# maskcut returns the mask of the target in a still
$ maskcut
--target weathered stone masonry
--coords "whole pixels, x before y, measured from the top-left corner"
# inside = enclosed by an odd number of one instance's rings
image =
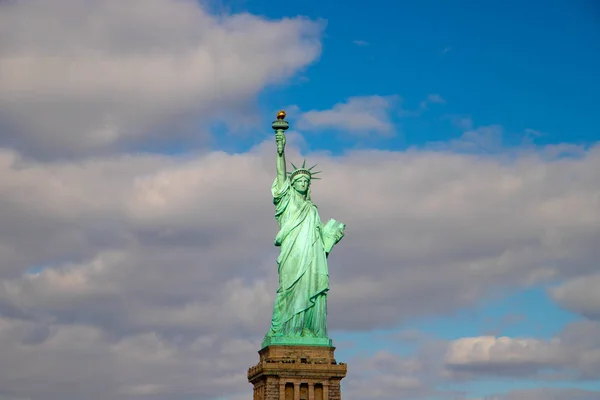
[[[248,379],[254,386],[254,400],[341,400],[340,381],[346,376],[347,366],[343,363],[337,363],[334,357],[334,347],[314,346],[281,346],[269,346],[259,351],[260,362],[248,370]]]

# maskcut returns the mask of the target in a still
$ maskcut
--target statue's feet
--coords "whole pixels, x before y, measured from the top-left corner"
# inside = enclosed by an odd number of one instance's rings
[[[302,337],[316,338],[317,336],[311,330],[307,329],[303,329],[302,333]]]
[[[280,332],[282,331],[276,331],[272,329],[266,333],[265,338],[270,337],[280,337],[284,335]]]

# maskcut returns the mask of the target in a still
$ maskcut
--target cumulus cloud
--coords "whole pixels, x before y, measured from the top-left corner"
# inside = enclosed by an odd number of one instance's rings
[[[282,82],[316,59],[320,53],[321,24],[303,18],[268,20],[245,13],[219,18],[209,14],[194,0],[135,0],[127,1],[59,0],[49,3],[43,0],[0,2],[0,128],[4,132],[0,139],[0,145],[15,148],[31,156],[48,158],[60,155],[77,155],[103,152],[117,148],[132,148],[153,141],[186,140],[207,141],[208,131],[197,131],[213,117],[229,117],[250,107],[254,96],[267,85]]]
[[[419,117],[424,113],[429,110],[431,105],[438,105],[445,104],[446,100],[439,94],[434,93],[430,94],[418,104],[420,105],[414,109],[410,109],[402,107],[398,110],[398,115],[402,117]]]
[[[269,321],[277,277],[274,266],[277,254],[272,242],[276,229],[269,190],[274,174],[273,143],[267,142],[243,154],[210,153],[184,156],[123,155],[74,161],[33,161],[7,149],[0,153],[0,244],[0,315],[4,319],[0,335],[1,368],[0,385],[7,395],[37,398],[80,398],[83,391],[93,391],[98,398],[125,398],[134,394],[169,399],[192,394],[201,399],[225,393],[218,384],[200,384],[218,379],[182,353],[217,361],[236,343],[251,343],[229,361],[231,392],[250,390],[242,372],[257,360],[255,352]],[[331,330],[367,331],[378,327],[394,327],[411,316],[449,312],[474,301],[492,289],[589,274],[596,268],[599,214],[596,206],[600,152],[593,146],[580,158],[551,160],[531,152],[516,159],[414,150],[407,152],[357,151],[335,158],[322,154],[307,154],[309,161],[321,164],[323,180],[314,182],[313,195],[323,219],[332,217],[348,223],[347,234],[330,258],[331,288],[329,318]],[[414,392],[426,382],[420,374],[408,374],[402,382],[383,377],[378,379]],[[585,349],[588,358],[573,365],[592,376],[596,363],[591,342]],[[160,344],[172,355],[147,364],[145,358]],[[192,352],[197,340],[217,337],[222,343]],[[75,368],[78,385],[76,392],[63,382]],[[56,342],[82,341],[72,349],[57,347]],[[185,383],[187,369],[204,378]],[[289,159],[302,159],[297,149],[290,146]],[[119,371],[115,363],[135,371],[135,377]],[[85,366],[93,362],[95,373],[84,374]],[[68,361],[68,368],[44,368]],[[574,342],[588,336],[573,331]],[[27,365],[40,365],[28,372]]]
[[[473,129],[474,125],[474,123],[471,117],[469,116],[448,114],[450,115],[445,115],[444,118],[445,119],[449,120],[452,124],[453,125],[461,129],[465,130],[469,130]]]
[[[484,397],[479,399],[471,399],[474,400],[596,400],[600,398],[600,392],[596,391],[583,390],[574,388],[538,388],[532,389],[515,390],[505,394]]]
[[[578,277],[563,283],[559,286],[550,290],[550,294],[555,301],[562,306],[572,311],[583,315],[591,319],[600,320],[600,291],[597,289],[600,288],[600,274],[596,273],[588,276]]]
[[[412,331],[410,336],[419,338],[411,346],[412,351],[407,354],[397,354],[390,350],[380,350],[369,356],[358,355],[348,361],[351,367],[345,382],[345,396],[349,399],[367,399],[394,400],[400,398],[423,399],[435,398],[453,400],[513,400],[550,398],[560,400],[572,398],[581,399],[596,399],[599,392],[574,389],[561,389],[543,388],[561,381],[574,387],[583,380],[597,380],[599,371],[600,327],[597,323],[579,322],[568,325],[556,338],[548,340],[529,338],[489,337],[461,338],[449,341],[437,339],[429,334]],[[505,382],[508,377],[514,383],[519,380],[525,385],[530,383],[533,376],[538,378],[540,388],[493,394],[477,398],[469,396],[467,382],[484,378]],[[383,341],[382,347],[394,340],[403,338],[374,338]]]
[[[437,94],[429,94],[426,99],[421,102],[420,105],[421,109],[428,109],[428,107],[432,104],[443,104],[446,102],[444,98],[441,95]]]
[[[483,126],[467,130],[458,138],[447,141],[432,142],[427,145],[433,149],[442,150],[449,150],[457,152],[463,152],[478,153],[482,152],[491,153],[496,153],[502,150],[503,146],[503,130],[501,126],[497,125],[491,125],[489,126]],[[471,120],[461,120],[459,123],[467,126],[471,124]]]
[[[544,374],[556,377],[555,373],[549,374],[548,370],[563,372],[565,377],[574,373],[582,379],[597,379],[600,375],[600,324],[590,322],[578,322],[569,325],[555,338],[548,340],[543,340],[532,338],[518,338],[486,336],[469,338],[463,338],[450,342],[445,357],[445,363],[448,370],[457,376],[474,375],[507,375],[515,377],[522,377],[538,375],[544,378]]]
[[[435,387],[442,379],[440,355],[443,351],[443,343],[430,340],[426,340],[426,345],[421,343],[414,354],[407,356],[402,356],[386,350],[381,350],[370,356],[358,356],[348,361],[350,366],[348,376],[344,384],[344,396],[350,400],[369,399],[392,400],[400,398],[422,399],[455,395],[452,391],[440,391]]]
[[[32,328],[31,323],[0,319],[0,343],[4,360],[0,364],[0,381],[3,395],[8,398],[25,399],[115,399],[161,398],[176,399],[192,395],[197,398],[214,398],[223,393],[235,394],[247,388],[244,368],[239,367],[240,360],[251,361],[259,343],[240,339],[224,341],[216,335],[203,335],[186,344],[166,340],[152,333],[140,334],[117,340],[96,327],[80,325],[55,325],[51,336],[42,343],[27,343],[22,340]]]
[[[268,325],[277,283],[276,249],[272,244],[276,230],[269,188],[274,177],[273,142],[261,143],[247,153],[201,152],[184,155],[146,154],[136,151],[157,141],[206,140],[209,132],[202,127],[219,118],[245,112],[263,86],[285,81],[319,57],[322,24],[302,18],[270,20],[246,14],[216,17],[190,0],[31,1],[0,2],[0,245],[0,399],[173,399],[247,396],[251,389],[245,378],[245,369],[257,361],[256,350]],[[321,153],[302,155],[294,145],[303,141],[299,135],[290,133],[289,159],[307,157],[322,167],[324,180],[313,183],[313,195],[323,219],[333,217],[347,223],[347,235],[330,257],[331,287],[329,318],[331,330],[363,331],[397,326],[410,317],[450,312],[483,297],[490,289],[528,285],[548,279],[573,279],[590,274],[597,266],[600,215],[597,207],[600,161],[599,146],[579,150],[576,158],[556,159],[557,149],[538,149],[512,157],[451,153],[444,147],[395,152],[362,150],[334,157]],[[414,356],[400,357],[384,351],[360,361],[346,388],[348,398],[397,398],[397,392],[415,397],[436,394],[435,384],[448,368],[441,357],[448,343],[428,343]],[[525,350],[510,340],[491,344],[481,353],[469,352],[468,340],[451,344],[462,351],[465,369],[475,362],[502,365],[515,347],[529,358],[556,356],[544,361],[593,378],[599,367],[592,325],[570,330],[551,343],[526,338]],[[353,97],[328,109],[302,113],[297,124],[305,130],[336,129],[358,135],[394,133],[391,115],[398,97]],[[554,297],[568,301],[571,282]],[[444,103],[440,95],[430,95],[425,104]]]
[[[446,364],[452,368],[470,368],[481,371],[487,368],[505,367],[510,373],[517,374],[522,372],[519,367],[523,367],[536,369],[552,367],[561,362],[563,357],[559,344],[555,341],[546,341],[534,339],[519,339],[504,337],[483,336],[472,338],[463,338],[452,342],[446,356]]]
[[[370,134],[389,135],[393,133],[393,124],[390,118],[390,113],[397,99],[395,96],[366,96],[362,97],[350,97],[346,102],[335,104],[331,109],[325,110],[312,110],[302,113],[298,121],[298,127],[306,131],[324,129],[332,129],[341,130],[353,135],[366,135]]]

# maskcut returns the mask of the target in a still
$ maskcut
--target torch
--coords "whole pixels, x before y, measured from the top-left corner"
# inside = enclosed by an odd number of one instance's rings
[[[277,141],[277,146],[278,154],[282,154],[283,150],[283,140],[278,139],[281,137],[285,138],[284,133],[289,127],[288,121],[285,121],[286,114],[284,110],[282,110],[277,113],[276,120],[272,124],[272,128],[274,129]]]

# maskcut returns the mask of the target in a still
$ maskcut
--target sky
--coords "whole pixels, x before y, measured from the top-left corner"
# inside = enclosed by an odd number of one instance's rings
[[[275,173],[275,144],[271,123],[279,109],[287,110],[287,160],[320,165],[322,179],[312,184],[312,196],[324,221],[332,217],[347,224],[346,235],[329,258],[328,326],[338,360],[349,364],[342,388],[344,400],[600,400],[600,172],[600,6],[592,0],[512,1],[317,1],[213,0],[0,0],[0,400],[240,400],[252,396],[246,370],[258,361],[257,351],[269,325],[277,282],[274,214],[270,189]]]

